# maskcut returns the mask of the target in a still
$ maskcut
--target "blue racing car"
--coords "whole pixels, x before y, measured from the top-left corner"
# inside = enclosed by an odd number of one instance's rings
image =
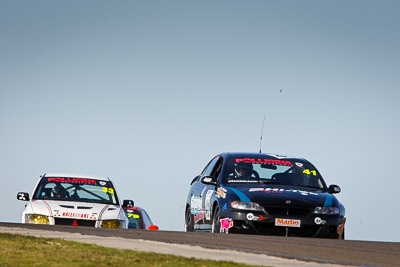
[[[319,172],[310,162],[302,158],[288,157],[270,154],[254,153],[222,153],[213,158],[199,175],[192,180],[186,203],[185,216],[185,230],[189,232],[194,231],[210,231],[214,233],[241,233],[291,236],[318,237],[344,239],[345,209],[334,195],[342,190],[336,185],[327,186]]]

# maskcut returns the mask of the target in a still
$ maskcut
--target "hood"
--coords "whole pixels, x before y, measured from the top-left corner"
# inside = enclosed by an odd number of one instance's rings
[[[240,184],[242,185],[232,185],[225,187],[229,190],[240,200],[245,201],[249,201],[261,204],[276,205],[286,205],[288,200],[292,206],[331,206],[337,203],[336,198],[330,194],[321,190],[303,187],[282,185],[254,184],[246,185]]]
[[[45,215],[50,216],[56,218],[64,218],[79,219],[94,220],[117,219],[119,216],[121,210],[121,206],[116,205],[103,204],[93,203],[75,202],[65,201],[43,200],[36,200],[31,202],[32,213]]]

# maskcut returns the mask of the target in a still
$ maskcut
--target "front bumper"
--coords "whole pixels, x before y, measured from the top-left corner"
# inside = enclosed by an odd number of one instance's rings
[[[233,227],[228,231],[231,233],[251,233],[268,235],[283,236],[312,237],[334,238],[337,239],[341,237],[345,221],[345,218],[339,215],[330,215],[310,214],[302,216],[284,215],[269,215],[263,212],[252,211],[232,210],[234,209],[220,213],[221,218],[231,218],[233,222]],[[277,226],[277,220],[280,221],[297,222],[284,226]]]
[[[22,223],[33,224],[61,225],[82,226],[86,227],[107,228],[116,228],[127,229],[127,223],[122,220],[103,220],[103,221],[72,218],[68,218],[58,217],[56,218],[43,215],[27,214],[25,219]]]

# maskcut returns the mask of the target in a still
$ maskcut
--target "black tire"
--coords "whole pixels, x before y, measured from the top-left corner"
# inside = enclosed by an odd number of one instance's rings
[[[185,231],[188,232],[193,232],[194,230],[194,215],[190,213],[190,207],[187,207],[185,214]]]
[[[212,233],[220,233],[220,228],[221,226],[219,208],[217,205],[213,213],[213,218],[211,230]]]

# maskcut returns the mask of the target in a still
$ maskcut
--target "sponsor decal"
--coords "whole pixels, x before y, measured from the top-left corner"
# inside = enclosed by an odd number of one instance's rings
[[[216,193],[216,197],[220,198],[219,197],[225,198],[226,196],[226,188],[224,191],[224,189],[220,187],[220,189],[219,187]]]
[[[18,195],[17,199],[18,199],[22,200],[27,201],[27,199],[23,193],[18,193]]]
[[[205,203],[205,214],[206,220],[210,220],[211,218],[211,209],[212,209],[210,201],[211,197],[214,192],[214,190],[208,190],[206,194]]]
[[[251,220],[255,219],[255,218],[254,214],[250,213],[249,212],[246,216],[247,220]]]
[[[292,166],[294,165],[289,161],[285,160],[263,159],[249,158],[245,158],[239,159],[241,158],[237,159],[236,158],[236,163],[242,162],[246,163],[263,164],[263,163],[279,165]]]
[[[256,221],[269,220],[270,218],[262,216],[263,215],[255,216],[254,214],[250,213],[249,212],[246,216],[247,220],[252,221]]]
[[[262,188],[251,188],[250,187],[249,192],[263,191],[266,189]]]
[[[284,192],[285,190],[286,189],[272,188],[265,188],[265,193],[278,193],[280,194]]]
[[[191,201],[191,213],[194,214],[198,214],[202,208],[202,198],[198,197],[196,197],[193,195],[192,194]]]
[[[296,162],[295,164],[299,167],[303,167],[303,163],[300,163]]]
[[[199,213],[194,216],[194,222],[196,223],[200,221],[201,220],[203,220],[203,223],[205,223],[204,218],[205,220],[205,214],[204,210],[201,210]]]
[[[318,195],[318,193],[294,189],[290,189],[274,188],[270,188],[266,187],[268,188],[250,188],[249,191],[250,192],[264,191],[266,193],[271,193],[280,194],[284,192],[288,192],[299,193],[302,195],[306,196],[311,195]]]
[[[299,220],[290,219],[276,218],[275,221],[275,226],[293,227],[300,227],[301,221]]]
[[[57,210],[57,214],[58,215],[54,214],[54,217],[67,217],[76,218],[89,219],[92,217],[89,214],[85,213],[79,213],[69,212],[65,212],[59,213]]]
[[[300,190],[296,190],[290,189],[285,191],[296,193],[300,193],[302,195],[306,196],[310,195],[314,195],[316,196],[319,194],[312,192]]]
[[[323,220],[319,217],[315,217],[314,222],[316,222],[314,223],[318,225],[322,224],[326,224],[326,220]]]
[[[106,182],[102,181],[99,181],[99,184],[103,186],[106,185]]]
[[[223,218],[225,219],[220,219],[220,233],[223,233],[228,234],[229,230],[229,228],[233,227],[233,220],[229,218]]]
[[[252,179],[254,180],[228,180],[229,183],[259,183],[259,181]]]
[[[93,179],[76,178],[72,178],[56,177],[49,177],[48,180],[48,182],[54,182],[71,183],[77,183],[92,184],[97,185],[97,181]]]

